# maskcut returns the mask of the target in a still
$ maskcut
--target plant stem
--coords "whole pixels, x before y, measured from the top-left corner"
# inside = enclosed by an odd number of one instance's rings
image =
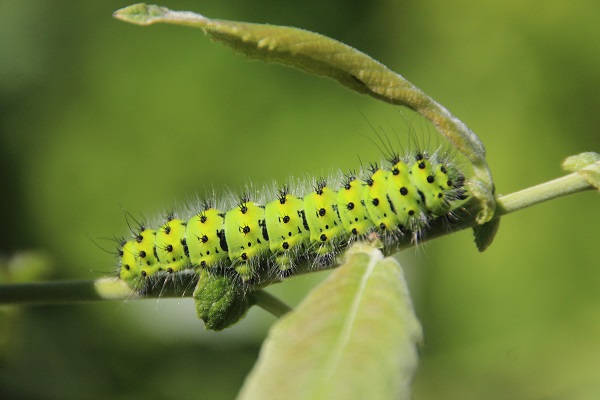
[[[507,195],[500,197],[497,201],[498,208],[494,217],[499,217],[549,200],[590,189],[594,189],[584,175],[577,173],[572,174],[532,187]]]
[[[250,293],[249,296],[253,298],[256,302],[255,304],[276,317],[280,317],[291,311],[291,307],[290,307],[274,296],[267,292],[261,289],[262,290],[257,290]]]
[[[24,305],[70,303],[107,300],[121,300],[131,299],[180,297],[192,295],[186,292],[167,284],[160,290],[142,295],[128,287],[125,282],[115,277],[111,277],[88,281],[62,281],[0,285],[0,305]],[[579,171],[545,183],[497,198],[498,207],[494,219],[546,201],[587,190],[596,189],[583,172],[587,171],[597,173],[600,169],[600,163],[596,163]],[[465,205],[457,223],[453,224],[450,231],[447,223],[432,224],[425,237],[420,242],[434,239],[459,230],[470,228],[477,225],[474,217],[480,202]],[[272,295],[261,290],[256,290],[248,294],[256,300],[255,304],[276,316],[284,315],[290,308]],[[409,236],[387,253],[392,253],[415,245]],[[182,286],[190,289],[194,284],[194,274],[189,274],[189,281]],[[306,270],[299,273],[310,272]]]
[[[104,300],[118,297],[117,293],[125,294],[127,298],[136,295],[129,290],[128,296],[123,291],[123,282],[115,278],[102,278],[95,281],[59,281],[4,285],[0,286],[0,304],[17,304],[24,305],[47,304],[68,303],[92,301]]]
[[[554,180],[513,193],[497,197],[497,207],[494,217],[496,219],[522,209],[550,200],[587,190],[600,190],[594,186],[586,175],[586,172],[600,173],[600,161],[579,171]],[[455,212],[457,221],[449,227],[447,222],[443,220],[434,221],[428,228],[425,237],[419,239],[419,244],[461,230],[479,226],[474,218],[480,206],[479,202],[468,202],[462,209]],[[388,255],[415,245],[411,237],[403,237],[397,245],[385,252]]]

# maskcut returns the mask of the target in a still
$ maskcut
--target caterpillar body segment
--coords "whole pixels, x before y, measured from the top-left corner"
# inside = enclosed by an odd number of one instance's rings
[[[170,273],[178,272],[188,267],[189,263],[188,249],[185,238],[186,223],[182,220],[169,217],[167,222],[156,231],[155,238],[155,243],[154,247],[156,251],[156,255],[160,263],[161,269]]]
[[[358,179],[352,174],[346,178],[342,188],[338,191],[337,196],[338,211],[344,228],[347,232],[356,237],[360,237],[366,235],[374,229],[375,225],[370,217],[368,209],[366,205],[369,186],[363,181]]]
[[[305,217],[304,206],[304,200],[289,194],[286,187],[280,193],[278,199],[271,202],[266,205],[265,210],[266,228],[269,235],[270,249],[271,253],[275,256],[275,263],[279,266],[279,270],[284,273],[291,270],[299,256],[299,252],[305,252],[305,248],[310,242],[310,230]]]
[[[233,265],[236,271],[245,282],[253,276],[253,261],[258,259],[270,250],[268,234],[266,228],[264,207],[251,202],[243,198],[239,205],[235,208],[227,212],[225,216],[225,236],[227,243],[229,258]]]
[[[134,241],[123,242],[123,245],[120,250],[120,263],[119,276],[122,280],[126,281],[135,287],[142,276],[141,271],[139,267],[137,253],[138,253]]]
[[[439,218],[448,218],[467,196],[463,174],[437,153],[431,155],[420,153],[410,158],[390,157],[388,168],[373,165],[362,179],[352,174],[347,175],[339,188],[328,186],[325,180],[318,181],[313,189],[302,198],[290,192],[287,186],[279,192],[277,198],[263,205],[244,197],[231,209],[224,211],[205,203],[203,210],[188,219],[180,219],[170,215],[164,224],[156,230],[141,228],[131,240],[120,243],[119,277],[133,287],[143,292],[152,286],[152,280],[185,270],[199,274],[203,270],[232,276],[248,288],[276,274],[279,278],[293,274],[297,266],[308,263],[316,268],[334,265],[338,254],[352,242],[373,235],[382,239],[383,245],[392,247],[399,239],[409,235],[409,239],[415,241],[426,231],[431,220]]]
[[[388,194],[390,200],[396,207],[395,211],[397,215],[399,224],[404,228],[412,232],[417,232],[425,227],[427,218],[425,213],[432,211],[427,209],[423,196],[418,184],[415,180],[411,170],[404,161],[399,161],[393,166],[389,175]]]
[[[201,268],[208,268],[217,267],[229,260],[229,256],[226,238],[225,237],[225,213],[209,206],[205,210],[193,216],[188,222],[186,228],[185,238],[188,249],[190,264]]]
[[[429,160],[421,158],[412,166],[411,173],[416,186],[427,189],[420,192],[428,210],[434,215],[443,215],[450,209],[450,203],[445,193],[452,188],[452,183],[449,179],[446,168],[441,164],[436,171]]]
[[[340,219],[337,201],[337,192],[327,186],[325,181],[319,181],[314,190],[304,197],[304,210],[308,226],[310,230],[310,241],[316,254],[323,255],[335,252],[339,242],[344,240],[347,234]]]
[[[400,222],[391,198],[389,197],[388,192],[391,181],[390,179],[391,171],[377,168],[373,168],[373,172],[366,182],[369,188],[365,193],[365,203],[371,220],[377,229],[383,232],[388,231],[392,231],[399,226]]]
[[[120,252],[121,262],[119,276],[124,280],[133,283],[135,287],[140,282],[162,270],[162,266],[158,259],[156,252],[156,231],[142,228],[140,232],[132,240],[125,242],[124,240]]]

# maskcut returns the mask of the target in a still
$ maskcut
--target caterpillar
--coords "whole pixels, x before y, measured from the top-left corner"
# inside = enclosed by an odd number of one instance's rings
[[[263,205],[251,200],[249,195],[242,196],[234,206],[227,210],[218,209],[213,201],[204,201],[202,208],[188,219],[178,218],[171,212],[160,227],[154,229],[142,224],[132,232],[132,239],[119,241],[118,276],[131,287],[141,292],[148,290],[159,280],[171,279],[180,272],[198,274],[202,271],[220,272],[235,277],[246,286],[257,285],[268,277],[282,278],[293,275],[298,266],[307,263],[316,269],[335,265],[337,255],[352,242],[375,235],[386,246],[409,234],[415,242],[423,235],[431,221],[442,218],[452,221],[452,212],[468,197],[464,175],[441,150],[429,154],[421,151],[411,156],[401,157],[394,152],[381,164],[373,163],[359,174],[348,172],[337,186],[329,185],[325,179],[316,180],[313,190],[301,197],[292,193],[287,185],[280,189],[274,199]]]

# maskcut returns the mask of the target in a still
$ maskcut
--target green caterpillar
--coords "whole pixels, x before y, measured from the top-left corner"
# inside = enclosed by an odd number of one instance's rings
[[[302,197],[294,196],[286,186],[279,192],[277,198],[264,205],[256,204],[246,196],[241,198],[235,207],[228,210],[219,210],[210,202],[205,203],[202,210],[186,220],[169,215],[166,222],[156,230],[141,225],[129,241],[120,240],[118,276],[131,287],[142,292],[150,288],[157,279],[167,279],[180,272],[220,271],[240,279],[243,283],[254,284],[273,274],[283,277],[293,274],[297,266],[303,263],[311,263],[316,269],[336,263],[336,255],[351,243],[374,234],[387,246],[402,237],[410,234],[413,240],[418,240],[433,219],[451,217],[453,211],[467,196],[464,183],[464,175],[439,152],[430,155],[422,151],[409,158],[402,158],[396,154],[389,157],[387,169],[372,163],[361,180],[353,172],[345,176],[338,190],[328,186],[325,180],[317,181],[314,190]]]

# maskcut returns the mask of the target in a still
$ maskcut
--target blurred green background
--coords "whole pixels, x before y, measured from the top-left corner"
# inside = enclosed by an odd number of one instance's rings
[[[48,279],[91,279],[113,273],[115,258],[98,247],[114,250],[113,237],[128,234],[124,211],[153,218],[211,190],[237,192],[249,183],[258,188],[294,177],[318,176],[380,158],[369,124],[380,125],[407,143],[409,113],[347,90],[332,81],[313,77],[289,68],[252,61],[208,39],[195,29],[171,26],[136,27],[111,19],[111,13],[129,2],[32,1],[4,0],[0,2],[0,254],[5,257],[29,250],[40,251],[52,260]],[[204,1],[162,2],[171,9],[192,10],[211,17],[298,26],[332,36],[370,54],[411,80],[469,125],[485,142],[498,193],[508,193],[561,175],[560,164],[568,155],[600,149],[600,78],[600,3],[588,1],[423,2],[417,1]],[[600,399],[600,269],[598,253],[600,212],[598,195],[590,192],[543,204],[503,219],[495,244],[482,255],[475,250],[470,232],[462,232],[400,254],[426,338],[414,387],[414,399]],[[208,333],[195,317],[192,302],[182,299],[0,310],[0,399],[188,399],[233,399],[254,362],[273,317],[255,308],[243,322],[222,333]],[[324,274],[290,280],[270,290],[295,305]],[[419,119],[412,123],[425,131],[422,141],[437,141],[435,132]]]

